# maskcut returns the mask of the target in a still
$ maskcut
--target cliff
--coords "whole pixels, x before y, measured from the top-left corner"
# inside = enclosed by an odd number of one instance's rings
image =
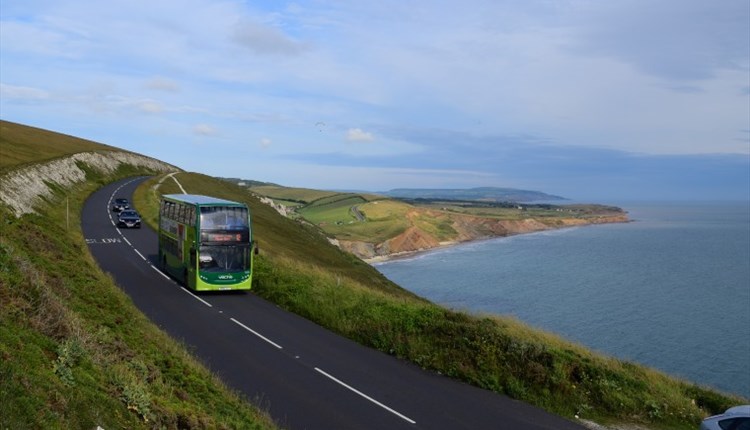
[[[560,228],[596,224],[629,222],[626,212],[609,212],[587,217],[563,217],[551,219],[537,218],[531,218],[507,220],[459,214],[446,214],[431,210],[422,210],[420,215],[431,217],[448,217],[454,233],[442,238],[420,227],[413,222],[416,217],[414,213],[407,216],[411,224],[405,231],[389,239],[375,243],[357,240],[338,240],[339,247],[356,255],[366,261],[377,261],[408,254],[469,241],[528,233]]]

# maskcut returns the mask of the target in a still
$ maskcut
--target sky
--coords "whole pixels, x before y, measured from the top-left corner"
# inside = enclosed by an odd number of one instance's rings
[[[750,200],[750,2],[746,0],[589,0],[337,1],[109,0],[0,0],[0,118],[85,138],[151,156],[194,172],[311,188],[383,191],[394,188],[462,188],[494,186],[537,190],[577,200],[608,203],[626,200]]]

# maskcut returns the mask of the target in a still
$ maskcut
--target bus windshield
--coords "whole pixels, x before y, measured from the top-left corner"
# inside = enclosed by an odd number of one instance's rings
[[[200,207],[200,220],[201,230],[243,230],[249,228],[248,219],[248,212],[246,208],[240,207]]]
[[[202,272],[235,272],[250,270],[250,248],[248,245],[234,246],[200,246],[199,259],[199,265]]]

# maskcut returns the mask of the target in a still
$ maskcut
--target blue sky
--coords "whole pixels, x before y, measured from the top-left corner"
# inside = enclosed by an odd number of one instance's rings
[[[0,118],[83,137],[159,158],[191,171],[316,188],[382,190],[399,187],[449,187],[500,186],[538,190],[575,199],[607,202],[631,199],[750,199],[750,1],[653,0],[325,1],[272,2],[187,0],[70,1],[0,0]]]

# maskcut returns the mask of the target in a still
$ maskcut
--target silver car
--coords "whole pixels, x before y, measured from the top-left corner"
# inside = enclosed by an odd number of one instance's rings
[[[704,419],[700,427],[700,430],[750,430],[750,405],[742,405],[729,408],[722,414],[709,417]]]

